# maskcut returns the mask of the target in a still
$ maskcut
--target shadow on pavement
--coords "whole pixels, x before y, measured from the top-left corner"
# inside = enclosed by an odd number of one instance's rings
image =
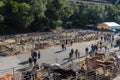
[[[25,67],[27,68],[22,68],[15,70],[21,72],[29,70],[29,67]]]
[[[70,58],[68,57],[69,58],[64,58],[63,61],[68,60]]]
[[[64,51],[62,50],[54,52],[55,53],[60,53]]]
[[[24,62],[20,62],[19,65],[23,65],[28,64],[28,61],[22,61]]]

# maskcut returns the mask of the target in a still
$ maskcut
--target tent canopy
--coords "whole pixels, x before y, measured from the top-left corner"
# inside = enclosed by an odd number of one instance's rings
[[[114,22],[104,22],[98,25],[98,29],[108,30],[119,29],[120,29],[120,25]]]

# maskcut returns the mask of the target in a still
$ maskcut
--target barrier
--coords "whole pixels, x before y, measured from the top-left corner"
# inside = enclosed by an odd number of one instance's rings
[[[37,80],[38,80],[42,79],[40,80],[44,79],[45,75],[46,76],[50,78],[49,80],[54,80],[52,79],[57,80],[62,80],[58,75],[59,74],[56,74],[47,70],[43,70],[43,68],[39,67],[39,69],[37,71],[37,77],[35,72],[32,73],[31,71],[33,71],[33,69],[26,67],[28,66],[24,67],[26,66],[22,67],[24,66],[18,66],[20,67],[16,67],[5,70],[1,70],[0,73],[0,80],[26,80],[24,79],[30,80],[34,80],[32,79]],[[81,73],[76,73],[76,76],[67,77],[67,79],[63,79],[66,80],[71,79],[69,80],[73,79],[77,79],[77,78],[81,80],[83,79],[90,80],[100,80],[106,77],[105,76],[104,74],[98,74],[93,70],[94,71],[85,72],[81,71]]]
[[[3,36],[5,37],[0,39],[2,39],[2,44],[0,46],[0,50],[8,55],[13,55],[21,53],[30,52],[31,50],[45,48],[57,45],[60,45],[62,43],[66,43],[66,39],[67,41],[67,43],[70,44],[71,39],[74,43],[79,42],[81,42],[93,40],[97,40],[100,35],[98,34],[96,35],[97,32],[93,31],[88,31],[72,30],[67,30],[65,31],[55,32],[51,32],[47,33],[49,32],[32,33],[22,34],[17,35],[13,35]],[[3,41],[7,40],[6,41],[6,42]]]

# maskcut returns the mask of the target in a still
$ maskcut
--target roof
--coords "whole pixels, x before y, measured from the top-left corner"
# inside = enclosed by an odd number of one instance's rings
[[[120,25],[114,22],[104,22],[104,24],[105,24],[112,27],[113,26],[119,26],[120,28]]]

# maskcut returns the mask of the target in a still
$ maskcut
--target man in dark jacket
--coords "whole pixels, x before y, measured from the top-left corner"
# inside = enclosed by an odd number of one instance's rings
[[[33,58],[34,66],[36,64],[37,60],[36,58]]]
[[[34,51],[34,58],[37,58],[37,53],[38,52]]]
[[[41,55],[39,50],[38,53],[38,59],[40,59]]]
[[[88,50],[87,46],[85,49],[86,55],[88,55],[89,48]]]
[[[28,61],[29,63],[29,67],[32,67],[32,58],[30,56]]]

